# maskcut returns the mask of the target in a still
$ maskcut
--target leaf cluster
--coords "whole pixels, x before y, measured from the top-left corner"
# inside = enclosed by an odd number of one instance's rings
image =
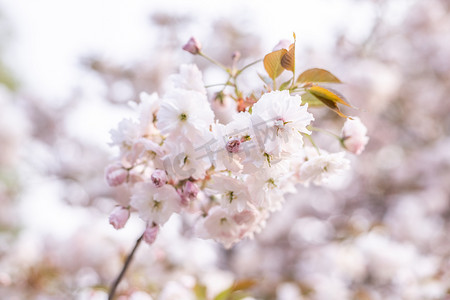
[[[303,103],[307,103],[311,107],[327,107],[332,110],[340,116],[345,118],[349,118],[341,112],[337,103],[353,108],[342,94],[331,88],[322,84],[341,84],[342,82],[334,75],[330,72],[324,69],[316,68],[309,69],[300,74],[295,81],[295,33],[294,35],[294,42],[286,49],[282,49],[274,51],[266,55],[263,60],[264,67],[270,79],[270,80],[264,80],[264,76],[260,76],[267,85],[271,80],[273,85],[273,89],[277,90],[276,80],[285,70],[293,72],[293,76],[288,81],[284,82],[280,85],[279,90],[284,90],[289,89],[290,92],[303,92],[301,96]]]

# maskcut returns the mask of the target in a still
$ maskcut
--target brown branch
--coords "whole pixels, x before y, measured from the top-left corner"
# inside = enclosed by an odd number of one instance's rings
[[[142,239],[144,234],[142,234],[136,242],[134,247],[131,252],[128,256],[119,275],[111,286],[110,291],[108,296],[108,300],[113,300],[115,293],[116,289],[123,277],[130,264],[135,252],[139,245]]]

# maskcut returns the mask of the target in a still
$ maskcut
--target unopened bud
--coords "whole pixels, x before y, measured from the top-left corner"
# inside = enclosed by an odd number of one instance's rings
[[[242,54],[238,51],[234,51],[232,54],[232,60],[234,61],[238,61],[240,59],[241,55]]]
[[[228,141],[225,147],[226,149],[229,153],[235,153],[239,152],[240,148],[240,140],[234,139],[229,141]]]
[[[105,177],[108,185],[111,186],[117,186],[123,183],[127,180],[128,172],[126,169],[124,169],[120,163],[115,163],[117,164],[112,164],[106,167],[105,172]]]
[[[192,53],[190,54],[196,55],[200,53],[201,49],[201,45],[199,41],[194,37],[191,37],[188,42],[184,45],[182,49],[186,51]]]
[[[130,211],[126,208],[117,205],[110,215],[109,219],[109,223],[116,229],[120,229],[124,227],[130,215]]]
[[[197,197],[199,190],[198,186],[194,183],[190,181],[187,181],[181,191],[178,191],[179,194],[181,198],[181,204],[185,206],[188,205],[189,201],[191,201],[195,199]]]
[[[343,146],[350,152],[358,155],[362,153],[369,139],[366,135],[367,129],[363,123],[361,122],[359,118],[355,117],[352,119],[348,119],[345,123],[343,127],[341,137]]]
[[[195,199],[197,197],[199,190],[198,186],[194,183],[190,181],[187,181],[183,189],[183,194],[185,195],[191,200]]]
[[[154,171],[151,176],[151,180],[154,185],[159,188],[167,183],[167,176],[165,171],[157,169],[157,170]]]
[[[148,224],[145,231],[143,235],[143,239],[146,243],[151,244],[153,244],[159,232],[159,227],[158,225],[153,223],[154,224]]]

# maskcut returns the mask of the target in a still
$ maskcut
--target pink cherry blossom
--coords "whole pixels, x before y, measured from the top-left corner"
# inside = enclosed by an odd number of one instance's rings
[[[117,186],[122,184],[127,180],[128,172],[126,169],[124,169],[120,163],[116,163],[109,165],[105,170],[105,178],[109,186]]]
[[[151,176],[151,180],[154,185],[159,188],[167,183],[167,176],[165,171],[157,169],[157,170],[154,171]]]
[[[143,235],[143,239],[146,243],[151,244],[153,244],[159,232],[159,226],[155,224],[148,224],[146,228]]]
[[[126,223],[130,216],[130,210],[124,207],[118,206],[117,205],[110,215],[109,220],[110,224],[116,229],[120,229],[124,227]]]
[[[367,129],[363,123],[362,123],[358,117],[354,117],[351,119],[347,119],[342,129],[342,135],[341,133],[342,143],[348,151],[357,155],[361,154],[369,140],[370,139],[366,136],[367,132]]]

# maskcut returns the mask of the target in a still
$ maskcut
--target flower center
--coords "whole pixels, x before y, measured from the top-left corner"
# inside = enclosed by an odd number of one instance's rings
[[[180,120],[182,121],[186,121],[187,119],[187,115],[185,113],[181,113],[179,117]]]
[[[271,179],[267,180],[268,187],[271,189],[273,189],[277,187],[277,186],[274,179],[273,178],[269,178]]]
[[[236,139],[230,141],[228,141],[226,145],[226,150],[230,153],[235,153],[239,152],[240,146],[240,141]]]
[[[286,124],[285,120],[283,118],[279,117],[275,120],[274,124],[274,128],[275,126],[279,131],[279,129],[283,129],[285,124]]]
[[[152,202],[152,206],[151,208],[153,212],[161,210],[161,202],[159,201],[153,200]]]
[[[234,191],[228,191],[226,194],[227,199],[228,197],[229,203],[233,203],[231,202],[237,197],[234,195]]]

